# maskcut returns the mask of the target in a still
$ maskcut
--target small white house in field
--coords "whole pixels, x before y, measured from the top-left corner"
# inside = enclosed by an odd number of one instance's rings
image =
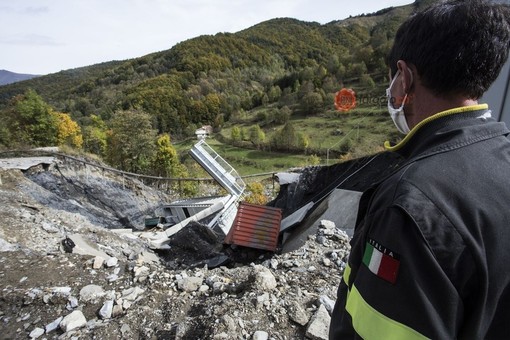
[[[205,125],[195,131],[195,133],[197,137],[197,139],[204,139],[212,134],[213,130],[212,126],[208,125]]]

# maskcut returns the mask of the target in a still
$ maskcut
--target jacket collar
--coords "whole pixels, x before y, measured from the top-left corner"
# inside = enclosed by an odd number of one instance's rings
[[[472,143],[476,141],[510,133],[504,123],[499,123],[490,117],[490,112],[487,104],[476,105],[456,108],[440,112],[423,120],[410,131],[401,142],[394,146],[390,146],[389,142],[385,142],[385,148],[389,151],[397,152],[408,159],[418,156],[424,156],[458,147]]]

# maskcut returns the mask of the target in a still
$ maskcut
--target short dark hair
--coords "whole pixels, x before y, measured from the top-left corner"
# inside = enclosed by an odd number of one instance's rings
[[[403,60],[415,66],[424,86],[438,96],[461,95],[471,99],[479,99],[498,76],[508,56],[510,40],[510,6],[493,3],[486,0],[454,0],[436,4],[421,12],[416,13],[404,22],[397,31],[394,44],[387,59],[392,75],[397,72],[397,60]]]

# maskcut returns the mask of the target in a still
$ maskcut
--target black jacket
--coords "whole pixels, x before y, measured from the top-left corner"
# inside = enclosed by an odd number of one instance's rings
[[[485,104],[441,112],[421,123],[393,150],[406,158],[403,166],[388,178],[363,194],[359,207],[357,224],[351,243],[351,252],[343,280],[340,285],[330,327],[330,339],[350,339],[354,338],[375,339],[510,339],[510,142],[505,136],[510,132],[504,124],[481,116],[487,111]]]

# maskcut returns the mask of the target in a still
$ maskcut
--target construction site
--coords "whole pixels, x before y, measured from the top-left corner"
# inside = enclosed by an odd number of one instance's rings
[[[335,165],[300,169],[275,175],[279,189],[273,200],[264,206],[243,202],[246,185],[235,169],[208,145],[205,139],[200,139],[189,152],[226,194],[182,200],[145,185],[140,179],[116,172],[97,162],[63,154],[54,149],[38,150],[23,155],[5,154],[0,161],[0,217],[0,275],[2,282],[0,321],[4,330],[0,338],[18,338],[187,339],[191,338],[240,339],[258,338],[290,339],[297,338],[326,339],[329,317],[349,249],[348,241],[354,225],[360,193],[372,183],[398,165],[398,159],[386,153]]]

